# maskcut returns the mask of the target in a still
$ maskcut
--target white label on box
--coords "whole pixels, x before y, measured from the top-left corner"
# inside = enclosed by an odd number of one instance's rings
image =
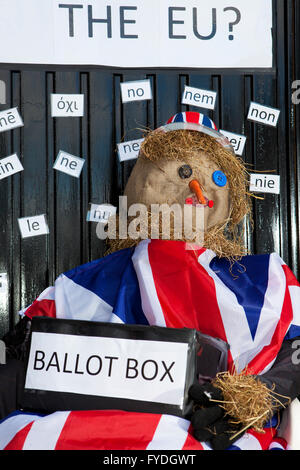
[[[186,104],[208,109],[214,109],[215,107],[217,93],[213,91],[206,90],[185,86],[182,98],[182,104]]]
[[[30,389],[72,393],[97,396],[111,397],[176,405],[182,407],[186,374],[187,363],[188,343],[139,340],[119,338],[99,337],[33,332],[26,378],[25,388]]]
[[[79,157],[70,154],[61,150],[60,150],[58,154],[57,158],[54,164],[53,168],[57,170],[68,174],[74,177],[79,177],[81,173],[85,160]]]
[[[21,117],[18,112],[18,110],[16,107],[3,111],[0,112],[0,132],[1,132],[19,127],[24,126],[23,121]]]
[[[246,141],[246,136],[241,135],[233,133],[224,130],[220,130],[218,131],[224,135],[224,136],[228,138],[229,141],[233,147],[236,154],[237,155],[241,156],[243,154],[244,148]]]
[[[138,158],[138,155],[140,150],[140,146],[144,139],[142,138],[143,139],[132,140],[134,141],[129,141],[121,143],[118,144],[118,152],[120,162],[133,159]]]
[[[24,170],[24,169],[16,153],[0,160],[0,180],[12,175],[16,173]]]
[[[35,216],[19,218],[18,221],[19,226],[22,238],[32,237],[49,233],[49,229],[47,223],[46,218],[44,214]]]
[[[275,127],[277,126],[278,118],[279,118],[280,110],[278,109],[267,106],[262,105],[258,103],[252,102],[251,101],[248,113],[247,119],[269,125]]]
[[[250,174],[250,186],[249,188],[251,192],[257,192],[270,193],[279,194],[280,192],[280,176],[278,175],[256,174]]]
[[[108,220],[111,216],[116,214],[116,212],[117,208],[115,206],[108,204],[91,204],[91,206],[90,210],[87,215],[87,221],[94,222],[100,222],[107,223]]]
[[[121,83],[121,94],[123,103],[132,101],[147,100],[152,100],[152,94],[150,80],[148,79],[146,80],[124,82]]]
[[[51,94],[51,117],[63,117],[67,116],[80,117],[84,115],[84,94]]]

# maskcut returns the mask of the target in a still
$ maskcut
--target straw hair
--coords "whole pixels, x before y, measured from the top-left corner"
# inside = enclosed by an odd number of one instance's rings
[[[274,391],[274,387],[270,390],[259,378],[249,374],[246,369],[239,374],[235,373],[225,372],[218,373],[216,377],[213,381],[213,385],[222,390],[224,401],[211,400],[217,402],[225,411],[229,418],[229,422],[240,427],[239,431],[231,436],[232,439],[250,427],[256,431],[263,433],[265,424],[274,414],[278,410],[287,406],[290,402],[290,398],[278,394]]]
[[[141,145],[141,152],[145,157],[154,162],[163,159],[183,161],[189,161],[195,169],[201,171],[201,164],[197,155],[198,152],[205,152],[209,157],[227,176],[231,198],[232,210],[228,224],[230,226],[238,224],[246,214],[250,213],[250,206],[249,199],[246,188],[247,188],[248,174],[243,160],[236,156],[224,148],[212,137],[197,131],[183,130],[164,132],[156,130],[149,133]]]
[[[206,231],[203,246],[214,251],[218,257],[225,257],[231,260],[238,260],[247,253],[244,243],[243,232],[238,225],[245,216],[251,212],[250,195],[247,191],[248,175],[244,162],[239,158],[224,148],[212,137],[197,131],[179,130],[166,132],[158,130],[148,132],[141,145],[140,157],[156,162],[163,159],[185,161],[201,173],[201,163],[198,156],[200,152],[204,152],[227,176],[230,198],[230,214],[225,223],[213,227]],[[108,253],[124,248],[137,245],[142,239],[133,240],[129,239],[123,240],[118,239],[109,241]],[[182,241],[190,242],[194,241],[181,237]],[[151,238],[150,232],[146,238]],[[172,237],[172,232],[170,239],[177,239]]]

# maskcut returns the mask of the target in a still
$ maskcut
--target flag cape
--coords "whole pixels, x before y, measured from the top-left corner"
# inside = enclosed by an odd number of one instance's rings
[[[162,415],[142,413],[132,413],[115,410],[101,411],[94,410],[90,411],[60,411],[44,416],[18,412],[9,416],[0,423],[0,449],[10,450],[149,450],[211,450],[207,443],[197,441],[190,432],[190,423],[185,419],[169,415]],[[275,437],[275,430],[271,427],[267,427],[264,434],[250,431],[233,444],[229,450],[284,450],[288,447],[284,439]]]
[[[246,256],[232,266],[226,259],[219,258],[209,249],[187,249],[185,242],[177,241],[145,240],[135,248],[125,249],[62,274],[57,279],[54,286],[48,288],[22,313],[32,317],[38,315],[83,320],[164,326],[176,328],[195,328],[205,334],[220,338],[229,343],[228,368],[240,371],[247,366],[249,373],[259,374],[268,370],[274,362],[283,341],[300,335],[300,286],[291,271],[277,254]],[[46,416],[18,413],[8,417],[0,425],[0,449],[10,449],[37,448],[41,445],[49,448],[108,449],[210,449],[207,443],[198,443],[191,435],[189,421],[176,417],[165,415],[128,413],[117,410],[106,411],[95,410],[87,412],[74,411],[53,413]],[[285,448],[287,443],[275,437],[275,430],[270,426],[265,434],[257,434],[251,430],[236,442],[233,448],[252,449]],[[39,440],[43,434],[52,436],[48,444]]]

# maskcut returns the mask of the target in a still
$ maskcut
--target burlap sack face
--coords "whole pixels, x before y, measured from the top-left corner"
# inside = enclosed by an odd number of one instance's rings
[[[145,205],[149,208],[154,204],[168,204],[170,207],[174,204],[178,204],[183,208],[187,198],[192,198],[193,194],[189,187],[189,182],[194,179],[197,179],[203,188],[203,193],[206,198],[214,203],[213,207],[204,206],[204,230],[206,231],[214,226],[225,223],[229,216],[230,210],[230,196],[228,182],[224,187],[220,187],[215,184],[212,177],[213,172],[221,169],[203,152],[194,153],[192,156],[188,157],[181,161],[161,160],[153,162],[141,154],[138,159],[126,186],[124,194],[127,198],[128,207],[133,204],[137,203],[141,203]],[[182,179],[179,174],[179,168],[186,164],[193,169],[192,175],[188,178]],[[192,223],[195,227],[195,207],[193,207],[193,221]],[[197,164],[194,163],[197,158]]]
[[[199,245],[198,240],[203,238],[203,246],[214,251],[218,257],[225,257],[231,260],[237,260],[247,253],[244,240],[243,229],[240,223],[247,214],[251,223],[251,211],[250,194],[247,190],[248,186],[248,173],[243,160],[221,146],[213,137],[197,131],[183,130],[167,131],[157,129],[148,133],[142,143],[139,157],[126,186],[124,195],[128,197],[127,204],[128,209],[137,204],[143,204],[147,209],[145,213],[151,223],[144,224],[139,236],[133,237],[128,234],[127,238],[117,236],[108,242],[109,247],[107,254],[130,246],[136,246],[143,238],[155,238],[177,240],[188,242],[193,241]],[[170,207],[177,205],[183,208],[187,198],[193,196],[188,183],[193,179],[197,180],[202,185],[204,196],[209,200],[214,202],[213,207],[202,206],[204,213],[204,222],[197,240],[188,236],[184,232],[179,238],[174,230],[168,238],[164,236],[165,232],[162,228],[161,220],[153,222],[153,212],[150,205],[162,205]],[[217,170],[221,170],[227,176],[227,182],[224,187],[216,186],[212,178],[212,173]],[[185,164],[190,165],[193,172],[188,178],[181,178],[178,171],[180,167]],[[198,233],[198,224],[195,224],[195,211],[200,212],[196,207],[190,205],[192,212],[188,226],[192,225],[194,233]],[[128,211],[128,228],[136,219],[135,213]],[[159,229],[159,237],[152,235],[152,225]],[[119,233],[120,222],[118,214],[116,218],[117,233]],[[185,216],[187,211],[183,210]]]

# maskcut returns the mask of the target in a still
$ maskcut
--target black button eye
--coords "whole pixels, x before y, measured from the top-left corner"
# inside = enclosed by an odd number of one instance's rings
[[[188,165],[182,165],[178,170],[179,177],[183,179],[188,178],[192,175],[193,172],[191,167]]]

